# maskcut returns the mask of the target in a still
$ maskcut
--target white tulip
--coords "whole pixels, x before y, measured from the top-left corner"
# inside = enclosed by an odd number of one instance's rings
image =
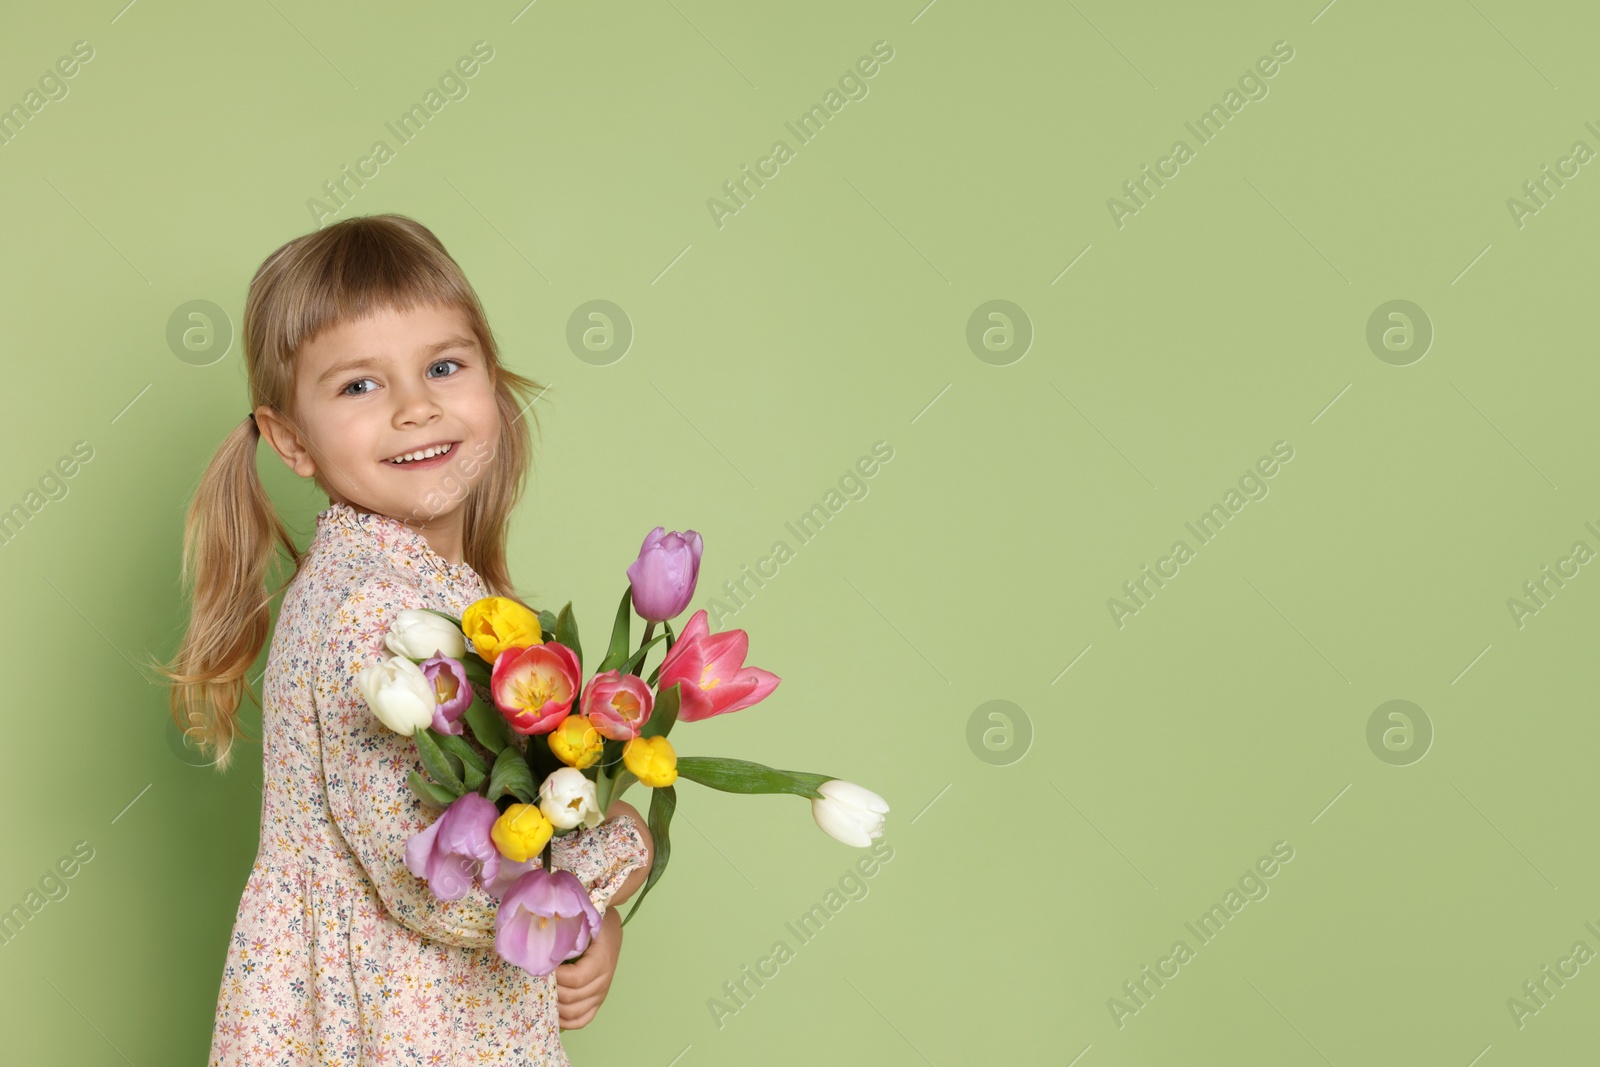
[[[602,822],[603,817],[598,806],[595,783],[574,767],[563,767],[553,771],[539,787],[539,808],[555,828],[564,830],[576,827],[581,823],[587,829]]]
[[[417,609],[402,609],[384,637],[385,644],[391,653],[419,660],[429,659],[438,654],[458,659],[465,655],[465,637],[460,628],[433,612]]]
[[[397,733],[407,736],[432,724],[437,701],[435,694],[420,667],[404,655],[394,655],[378,664],[364,668],[358,673],[357,684],[374,714],[385,726]]]
[[[825,781],[818,788],[822,796],[811,800],[814,820],[826,833],[845,844],[857,847],[866,847],[883,833],[888,804],[881,796],[855,783],[838,779]]]

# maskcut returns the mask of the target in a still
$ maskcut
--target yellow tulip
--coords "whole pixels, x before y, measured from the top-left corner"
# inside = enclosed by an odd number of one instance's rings
[[[596,762],[602,754],[604,739],[592,725],[588,718],[580,714],[569,714],[547,736],[549,750],[566,764],[581,771]]]
[[[554,827],[538,806],[533,804],[513,803],[499,816],[490,829],[491,839],[502,856],[516,862],[524,862],[541,852],[552,836]]]
[[[462,629],[466,637],[471,640],[474,651],[483,659],[492,664],[502,651],[511,647],[529,647],[543,643],[542,632],[537,614],[516,601],[503,597],[492,596],[480,599],[469,606],[462,616]]]
[[[665,736],[646,737],[640,736],[627,742],[623,750],[623,760],[626,767],[644,785],[655,788],[671,785],[677,779],[676,754]]]

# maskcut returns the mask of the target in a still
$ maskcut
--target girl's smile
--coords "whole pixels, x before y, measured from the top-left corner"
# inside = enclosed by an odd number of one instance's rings
[[[398,467],[430,469],[444,464],[453,453],[458,441],[434,442],[384,460],[387,465]]]

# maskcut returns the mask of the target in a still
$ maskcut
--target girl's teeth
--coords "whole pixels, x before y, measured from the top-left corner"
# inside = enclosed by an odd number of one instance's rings
[[[404,455],[389,461],[396,464],[430,458],[448,451],[453,446],[446,445]]]

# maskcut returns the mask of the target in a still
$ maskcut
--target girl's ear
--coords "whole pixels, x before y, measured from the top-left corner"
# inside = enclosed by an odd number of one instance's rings
[[[288,468],[301,477],[315,477],[316,467],[307,444],[289,421],[267,404],[256,408],[254,412],[258,429],[261,435],[281,458]]]

